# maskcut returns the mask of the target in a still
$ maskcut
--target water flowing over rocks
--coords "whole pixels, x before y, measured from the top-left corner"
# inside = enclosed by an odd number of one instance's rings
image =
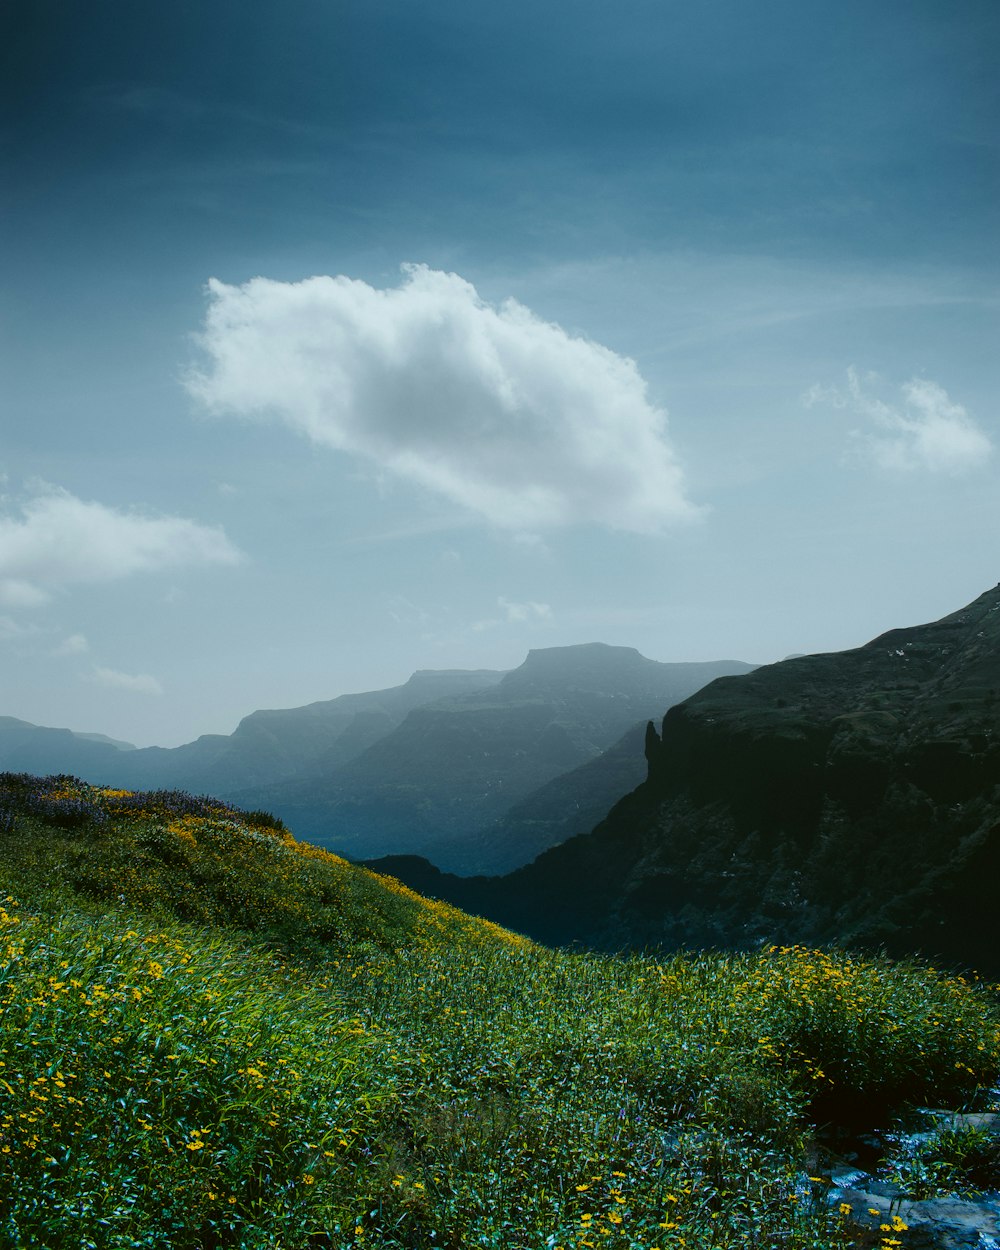
[[[1000,1250],[1000,1190],[990,1189],[974,1194],[942,1194],[920,1198],[911,1195],[905,1186],[854,1166],[837,1166],[823,1174],[823,1200],[861,1227],[883,1238],[897,1238],[903,1250]],[[985,1134],[1000,1168],[1000,1112],[959,1113],[935,1109],[922,1112],[927,1127],[913,1133],[866,1137],[859,1142],[868,1151],[890,1145],[898,1151],[931,1138],[935,1130],[980,1130]],[[993,1095],[1000,1100],[1000,1089]]]

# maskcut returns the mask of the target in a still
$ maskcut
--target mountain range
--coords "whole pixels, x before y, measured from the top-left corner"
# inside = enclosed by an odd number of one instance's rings
[[[450,695],[467,693],[497,683],[504,673],[490,670],[417,671],[404,685],[374,692],[348,694],[296,708],[255,711],[243,719],[231,735],[208,734],[175,748],[150,747],[141,749],[97,735],[40,727],[10,718],[0,718],[0,768],[40,773],[70,772],[92,782],[140,789],[169,788],[223,795],[240,788],[272,782],[316,768],[321,770],[338,766],[396,727],[412,709]]]
[[[560,840],[591,829],[619,796],[641,782],[645,766],[634,745],[646,721],[721,674],[748,673],[753,666],[737,661],[668,664],[649,660],[631,648],[595,643],[530,651],[522,666],[510,672],[449,670],[416,672],[406,684],[387,690],[347,695],[295,709],[258,711],[244,718],[232,735],[205,735],[178,748],[133,748],[107,740],[11,722],[18,729],[5,735],[0,721],[0,770],[72,774],[94,783],[132,789],[177,789],[216,795],[248,809],[270,810],[309,840],[357,859],[392,853],[420,853],[449,871],[496,874],[514,870]]]
[[[997,921],[1000,892],[1000,585],[964,608],[934,623],[891,631],[852,651],[793,658],[740,676],[720,678],[671,709],[645,732],[646,780],[616,803],[591,832],[570,838],[507,877],[466,880],[438,873],[426,861],[385,859],[378,865],[414,886],[551,943],[579,942],[604,949],[755,946],[761,943],[837,943],[912,952],[1000,973]]]
[[[335,769],[316,769],[289,781],[234,792],[227,796],[244,807],[270,810],[314,841],[356,859],[403,851],[425,855],[440,867],[460,873],[504,872],[523,864],[564,837],[587,830],[622,792],[641,781],[641,757],[628,756],[624,771],[620,754],[603,757],[625,732],[693,692],[721,673],[750,672],[751,665],[735,662],[671,664],[649,660],[633,649],[596,644],[532,650],[523,664],[487,688],[424,704],[358,756]],[[572,772],[564,791],[567,800],[552,806],[538,791]]]
[[[66,729],[43,727],[9,716],[0,716],[0,769],[43,774],[57,772],[83,775],[93,768],[100,769],[106,761],[114,760],[118,753],[135,751],[132,744],[115,740],[99,734],[77,733]]]
[[[766,943],[840,943],[922,954],[1000,974],[996,919],[1000,863],[1000,585],[943,620],[888,632],[852,651],[796,657],[758,669],[737,662],[697,665],[658,664],[631,649],[597,644],[533,651],[516,671],[421,672],[400,687],[248,716],[231,736],[206,736],[177,749],[145,748],[0,717],[0,769],[73,773],[107,786],[211,790],[248,808],[267,808],[293,825],[300,836],[363,858],[406,884],[550,943],[617,948],[747,947]]]

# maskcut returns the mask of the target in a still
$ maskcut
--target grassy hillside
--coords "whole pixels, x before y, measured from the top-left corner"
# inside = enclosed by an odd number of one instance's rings
[[[859,1115],[871,1120],[903,1100],[971,1102],[995,1079],[1000,1063],[1000,1016],[988,990],[919,966],[783,947],[751,955],[619,959],[547,950],[295,840],[273,820],[181,794],[136,795],[92,788],[67,777],[0,777],[0,1244],[11,1247],[335,1248],[645,1248],[897,1246],[906,1233],[889,1225],[868,1234],[820,1202],[802,1167],[811,1121]]]

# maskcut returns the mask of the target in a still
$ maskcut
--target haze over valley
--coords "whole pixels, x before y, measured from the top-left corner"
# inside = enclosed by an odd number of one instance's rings
[[[938,622],[895,629],[852,651],[797,657],[760,668],[734,661],[672,666],[602,644],[534,651],[512,672],[424,672],[400,687],[277,712],[254,712],[229,737],[201,738],[179,749],[141,749],[0,720],[0,771],[77,774],[95,785],[161,792],[202,789],[291,826],[304,838],[545,942],[619,948],[754,947],[773,942],[846,942],[996,970],[994,902],[1000,862],[1000,598],[1000,585]]]

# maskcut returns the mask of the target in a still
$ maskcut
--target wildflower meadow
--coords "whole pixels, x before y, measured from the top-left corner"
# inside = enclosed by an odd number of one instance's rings
[[[1000,1070],[1000,1013],[994,988],[920,965],[830,951],[772,947],[755,953],[612,957],[546,949],[295,839],[278,820],[186,794],[106,791],[73,780],[6,774],[0,782],[0,1245],[13,1248],[323,1250],[512,1250],[896,1247],[907,1244],[901,1220],[867,1233],[822,1201],[803,1166],[817,1125],[930,1101],[977,1106]]]

